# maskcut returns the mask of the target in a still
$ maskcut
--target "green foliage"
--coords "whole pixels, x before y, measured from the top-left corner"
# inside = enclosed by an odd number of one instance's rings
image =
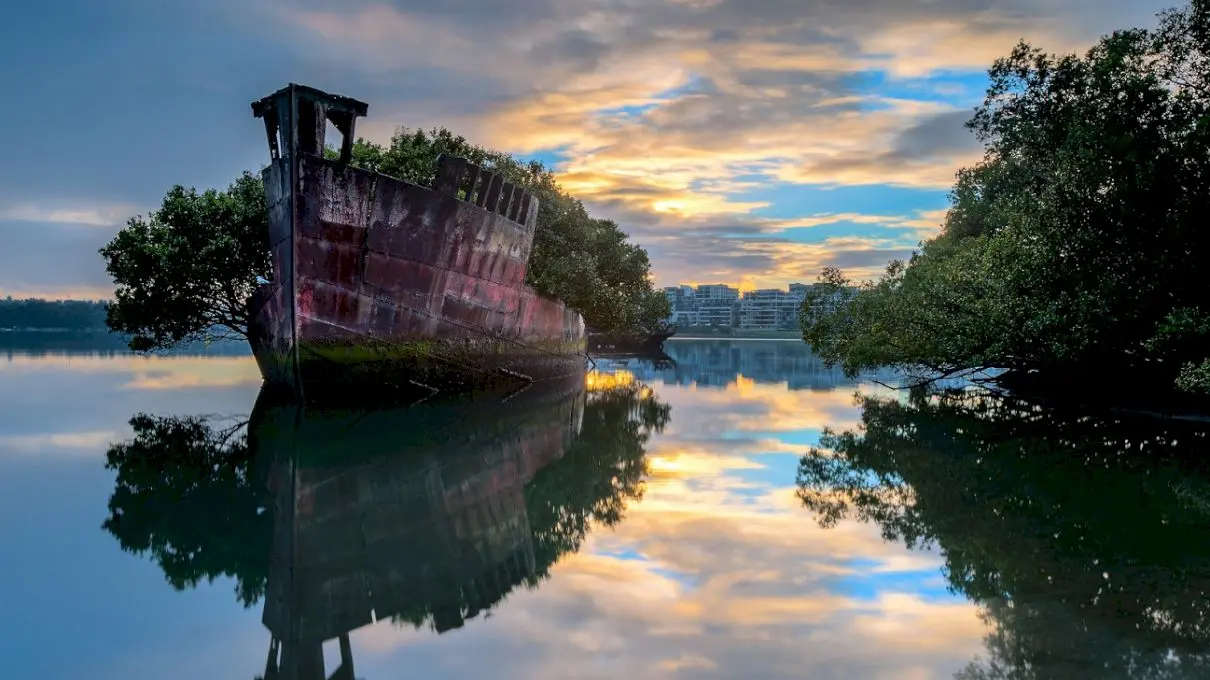
[[[1078,375],[1092,373],[1111,361],[1117,372],[1161,376],[1170,383],[1184,364],[1205,359],[1208,324],[1187,320],[1209,306],[1210,234],[1202,226],[1210,204],[1210,91],[1205,73],[1189,66],[1207,60],[1207,3],[1199,1],[1180,11],[1166,13],[1157,31],[1129,30],[1105,37],[1084,55],[1050,56],[1023,43],[991,67],[988,94],[968,125],[987,146],[983,162],[959,172],[944,229],[906,263],[893,263],[879,280],[863,287],[851,302],[832,314],[802,312],[804,339],[828,361],[840,364],[850,373],[879,366],[926,368],[935,374],[990,369]]]
[[[124,551],[136,554],[150,553],[174,588],[182,590],[222,576],[235,578],[237,597],[246,608],[256,603],[264,593],[268,576],[269,547],[273,529],[263,471],[254,466],[254,453],[249,449],[244,422],[228,423],[208,417],[156,417],[141,413],[129,420],[135,437],[108,447],[105,467],[118,473],[108,505],[110,515],[102,527],[118,541]]]
[[[125,551],[153,558],[174,588],[185,589],[222,576],[235,578],[237,598],[247,607],[256,604],[268,588],[274,530],[293,530],[276,512],[291,502],[273,494],[292,491],[290,485],[274,484],[271,475],[293,468],[315,471],[334,465],[336,470],[367,466],[356,474],[381,474],[384,456],[391,456],[390,468],[405,478],[412,465],[420,476],[433,472],[432,447],[450,454],[447,440],[426,441],[427,434],[414,427],[382,427],[424,417],[403,407],[375,415],[353,410],[307,411],[304,430],[291,411],[262,410],[259,399],[251,438],[247,423],[212,416],[156,417],[141,413],[131,419],[134,437],[108,447],[106,467],[118,474],[103,527]],[[611,526],[621,520],[628,502],[641,496],[646,472],[646,443],[669,422],[671,408],[644,386],[630,382],[592,390],[586,400],[580,433],[560,458],[542,468],[525,488],[525,510],[536,562],[535,572],[525,575],[529,586],[537,586],[558,559],[577,550],[593,525]],[[445,507],[439,498],[425,498],[424,484],[392,490],[378,509],[399,515],[401,525],[414,520],[408,513],[423,512],[412,552],[398,553],[398,573],[424,573],[434,561],[448,560],[447,525],[433,520],[432,509]],[[491,601],[483,601],[457,580],[438,575],[394,619],[399,625],[444,625],[494,607],[517,583],[497,583]],[[516,461],[496,455],[502,446],[515,447],[517,428],[497,428],[495,420],[450,410],[445,416],[462,423],[470,449],[444,471],[448,478],[476,478],[497,462],[508,468]],[[336,500],[321,493],[313,498]],[[262,394],[266,406],[275,403]],[[294,465],[282,465],[285,455]]]
[[[532,586],[549,576],[549,571],[564,555],[576,553],[593,525],[611,527],[622,520],[628,501],[642,498],[647,471],[646,446],[652,434],[661,432],[670,420],[671,408],[644,386],[633,383],[591,392],[588,397],[580,434],[558,462],[539,471],[526,491],[526,509],[533,535],[536,570],[530,581]]]
[[[581,202],[561,189],[552,171],[536,161],[524,163],[505,153],[479,147],[442,127],[431,131],[399,129],[386,147],[360,138],[353,146],[353,165],[430,187],[435,177],[438,158],[444,155],[464,157],[476,164],[494,169],[509,181],[529,189],[539,199],[539,213],[526,281],[542,295],[558,299],[583,314],[587,327],[607,333],[653,333],[671,310],[665,296],[654,288],[650,278],[650,261],[644,248],[632,243],[616,222],[591,217]],[[336,156],[335,149],[327,149],[328,157]]]
[[[267,210],[262,179],[246,171],[227,190],[198,192],[178,185],[168,191],[159,210],[133,219],[100,251],[116,287],[115,302],[109,306],[106,322],[111,330],[131,336],[130,347],[136,350],[172,347],[186,342],[247,338],[249,316],[248,301],[259,280],[271,278]]]
[[[177,186],[168,191],[158,212],[133,218],[101,251],[118,291],[106,321],[108,328],[131,336],[130,347],[135,350],[166,349],[191,341],[246,338],[250,311],[247,303],[258,281],[271,279],[264,186],[261,179],[247,171],[225,191],[204,191]],[[443,128],[429,131],[400,129],[386,146],[360,139],[353,145],[352,164],[428,187],[433,183],[439,156],[456,155],[501,172],[507,179],[530,190],[539,198],[540,207],[526,281],[542,295],[559,299],[582,314],[588,327],[606,332],[653,332],[670,311],[666,298],[652,286],[647,251],[632,243],[616,223],[591,217],[581,202],[561,190],[552,171],[537,162],[524,163],[507,154],[474,145]]]
[[[78,331],[105,330],[105,323],[107,302],[101,301],[25,299],[16,299],[8,297],[0,300],[0,329],[19,330],[55,330]]]
[[[847,520],[875,523],[887,540],[902,542],[915,549],[938,548],[950,589],[982,605],[993,633],[988,638],[990,660],[975,663],[958,678],[1201,677],[1210,667],[1210,611],[1205,594],[1210,587],[1210,466],[1205,455],[1210,427],[1203,423],[1045,406],[1027,401],[967,392],[916,396],[906,401],[863,398],[861,427],[843,432],[828,431],[800,463],[797,481],[801,500],[825,528]]]
[[[1199,363],[1191,362],[1184,364],[1176,380],[1177,387],[1183,391],[1204,394],[1210,394],[1210,358]]]
[[[628,502],[642,498],[647,471],[646,446],[652,433],[662,431],[670,419],[671,407],[642,385],[632,383],[591,391],[587,398],[580,433],[557,461],[540,469],[525,489],[525,515],[531,532],[535,569],[525,579],[526,587],[536,588],[550,576],[550,571],[559,560],[578,551],[589,531],[596,527],[611,527],[622,521]],[[402,627],[422,628],[427,625],[440,632],[445,629],[440,622],[441,610],[431,602],[394,616],[391,621]],[[494,608],[512,588],[512,584],[492,602],[469,602],[463,584],[449,583],[450,590],[456,593],[455,602],[444,602],[446,610],[452,607],[468,618],[482,609]],[[456,615],[445,618],[452,621],[461,617]]]

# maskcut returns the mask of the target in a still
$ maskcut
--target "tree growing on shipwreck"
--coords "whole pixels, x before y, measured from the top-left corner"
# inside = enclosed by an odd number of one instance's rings
[[[249,321],[248,301],[258,282],[271,278],[268,226],[264,187],[259,175],[246,171],[226,189],[203,191],[174,185],[166,194],[159,209],[133,218],[100,252],[117,290],[106,320],[110,330],[130,336],[130,348],[140,351],[169,348],[188,341],[247,338]],[[589,327],[607,332],[653,332],[668,312],[668,301],[654,288],[650,278],[650,262],[645,249],[633,243],[615,222],[592,217],[581,202],[559,187],[554,173],[538,161],[523,162],[507,154],[478,146],[442,127],[430,131],[399,129],[387,146],[360,139],[352,147],[352,165],[424,186],[432,185],[440,155],[458,156],[495,171],[538,197],[540,209],[525,282],[543,295],[560,300],[580,313]]]

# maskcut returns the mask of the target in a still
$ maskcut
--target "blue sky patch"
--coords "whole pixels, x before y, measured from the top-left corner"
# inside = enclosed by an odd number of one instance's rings
[[[848,75],[842,81],[845,85],[861,94],[871,95],[891,99],[904,99],[950,105],[958,107],[974,106],[981,102],[988,83],[985,71],[949,71],[937,72],[927,77],[899,78],[880,70],[869,70]],[[886,107],[872,101],[863,108],[874,111]]]
[[[833,583],[833,592],[861,600],[875,600],[880,596],[892,593],[908,593],[932,601],[965,601],[965,598],[950,593],[942,583],[935,578],[939,570],[931,569],[906,572],[873,573],[867,572],[841,575]]]
[[[773,183],[764,188],[736,194],[731,197],[737,201],[770,203],[768,207],[757,209],[753,214],[764,217],[779,218],[793,218],[825,213],[849,213],[895,215],[911,215],[914,211],[943,209],[947,206],[946,192],[938,190],[880,186],[874,185],[837,187],[833,188],[814,185],[798,185],[786,183]]]

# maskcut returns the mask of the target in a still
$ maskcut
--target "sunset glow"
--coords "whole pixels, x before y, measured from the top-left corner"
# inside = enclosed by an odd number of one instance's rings
[[[999,3],[926,2],[793,3],[740,0],[514,2],[368,0],[337,5],[261,0],[158,7],[123,1],[73,9],[79,20],[65,25],[27,7],[9,20],[24,29],[0,44],[6,62],[29,65],[13,73],[12,91],[37,92],[40,107],[14,110],[8,129],[24,131],[6,149],[13,162],[0,171],[0,230],[13,245],[0,254],[0,290],[61,297],[110,287],[96,249],[133,214],[154,208],[172,184],[217,188],[267,161],[263,132],[249,114],[247,103],[291,81],[361,98],[371,107],[358,132],[381,143],[399,127],[446,126],[477,142],[547,163],[595,215],[616,220],[651,256],[657,286],[700,281],[754,288],[812,281],[824,266],[836,265],[855,277],[875,277],[890,259],[903,258],[941,223],[956,169],[979,160],[982,147],[962,125],[984,94],[987,67],[1022,37],[1050,51],[1081,50],[1112,28],[1152,25],[1159,0],[1052,3],[1022,0]],[[82,100],[89,101],[88,126],[80,123]],[[105,54],[103,74],[88,56]]]

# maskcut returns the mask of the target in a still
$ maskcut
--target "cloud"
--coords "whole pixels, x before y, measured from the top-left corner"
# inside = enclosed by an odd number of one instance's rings
[[[829,158],[823,168],[847,168],[858,160],[895,152],[916,162],[889,174],[895,182],[945,187],[959,158],[924,146],[893,146],[894,131],[927,132],[920,102],[882,102],[845,84],[847,75],[874,70],[901,78],[957,70],[980,72],[1024,35],[1056,48],[1075,48],[1094,38],[1115,14],[1138,15],[1120,3],[1090,20],[1091,12],[1084,5],[1069,11],[1029,1],[997,5],[959,0],[925,3],[863,2],[848,3],[722,2],[630,2],[623,6],[583,0],[558,6],[479,8],[498,19],[474,21],[467,2],[456,12],[423,1],[360,5],[350,10],[302,11],[292,16],[325,41],[334,58],[367,58],[389,71],[425,64],[446,72],[472,71],[506,85],[511,96],[484,101],[472,92],[462,119],[484,140],[519,152],[570,145],[577,152],[566,168],[570,176],[591,171],[613,179],[625,176],[622,161],[640,164],[665,181],[680,162],[706,161],[717,172],[732,163],[782,157],[789,168],[808,155]],[[827,182],[880,182],[883,173],[849,170]],[[601,115],[620,106],[653,106],[638,116]],[[431,47],[418,53],[412,47],[423,38]],[[967,113],[946,110],[949,119]]]
[[[877,278],[892,259],[907,259],[920,242],[937,234],[948,210],[913,210],[908,214],[819,213],[787,218],[744,216],[682,220],[671,218],[648,218],[637,212],[625,221],[633,226],[627,232],[645,246],[658,267],[654,270],[657,286],[723,282],[743,289],[784,287],[787,282],[813,282],[825,266],[838,266],[856,280]],[[866,227],[881,233],[876,237],[860,235]],[[815,237],[811,229],[831,227],[826,233]],[[834,236],[833,232],[851,230],[854,236]]]
[[[641,236],[653,260],[658,260],[662,265],[656,271],[657,285],[712,283],[725,282],[745,288],[784,288],[786,282],[812,282],[825,266],[841,266],[849,276],[860,279],[875,279],[892,259],[906,259],[912,250],[901,242],[859,238],[831,238],[816,242],[798,242],[776,237],[731,237],[696,234],[681,236],[670,230],[668,234],[659,237]]]
[[[354,655],[367,673],[399,663],[403,659],[436,675],[471,676],[490,667],[504,678],[852,677],[857,678],[948,677],[981,649],[985,627],[974,604],[948,594],[936,579],[943,558],[934,551],[910,551],[881,537],[878,527],[849,521],[823,530],[792,493],[794,457],[774,465],[746,430],[769,430],[786,447],[791,434],[802,435],[827,422],[851,421],[857,414],[847,390],[818,389],[788,394],[784,385],[757,385],[742,381],[725,392],[656,384],[657,395],[672,406],[672,423],[647,446],[652,474],[641,502],[631,502],[622,521],[614,527],[595,527],[580,551],[558,562],[551,578],[535,589],[515,592],[487,619],[472,621],[455,633],[438,637],[376,625],[353,634]],[[474,646],[477,655],[450,654],[449,649]],[[786,416],[793,410],[807,415],[793,423]]]
[[[120,438],[119,432],[108,430],[80,432],[63,432],[11,435],[0,435],[0,453],[6,452],[24,455],[45,453],[49,450],[58,450],[92,456],[105,449],[108,444]]]
[[[894,131],[887,141],[884,149],[867,155],[851,154],[811,160],[801,166],[783,169],[779,174],[780,179],[796,183],[831,184],[881,184],[895,186],[946,188],[952,186],[958,168],[975,164],[983,156],[983,148],[963,125],[972,113],[968,110],[949,110],[920,117],[901,130]]]
[[[519,153],[560,149],[560,182],[599,214],[616,219],[651,252],[661,282],[681,282],[696,271],[718,280],[780,285],[796,277],[812,278],[825,265],[840,266],[859,278],[876,275],[889,259],[907,257],[915,240],[935,233],[935,224],[915,228],[908,243],[864,245],[827,254],[836,245],[820,239],[810,245],[735,236],[737,230],[776,236],[779,224],[756,216],[772,203],[747,196],[762,187],[799,184],[805,192],[836,186],[894,186],[943,191],[952,185],[957,168],[977,162],[983,150],[964,125],[973,104],[927,79],[951,73],[979,73],[1023,36],[1055,49],[1077,49],[1121,21],[1147,17],[1135,6],[1115,2],[1098,10],[1083,2],[1066,9],[1030,0],[993,4],[976,0],[900,3],[872,0],[850,3],[714,0],[663,2],[634,0],[621,6],[590,0],[577,0],[559,5],[492,5],[478,22],[469,0],[452,9],[428,2],[393,2],[287,12],[297,24],[312,31],[331,58],[372,64],[377,78],[399,77],[401,86],[427,92],[431,78],[468,83],[461,104],[443,99],[444,121],[480,142]],[[389,96],[379,107],[383,117],[366,127],[382,139],[399,123],[432,119],[433,105]],[[881,73],[890,81],[916,78],[920,97],[906,97],[861,86],[858,74]],[[702,238],[709,231],[729,231],[726,238]],[[416,51],[422,35],[427,48]],[[428,78],[413,69],[430,69]]]
[[[137,208],[127,205],[77,206],[43,206],[31,204],[18,204],[7,206],[0,206],[0,221],[67,224],[103,227],[110,227],[122,224],[130,217],[140,212]]]
[[[155,6],[122,0],[104,8],[76,2],[77,25],[64,28],[31,5],[10,20],[27,28],[0,46],[0,58],[36,66],[16,72],[10,89],[41,105],[13,110],[9,129],[22,130],[8,151],[17,161],[0,170],[0,219],[47,225],[74,222],[100,230],[120,224],[134,205],[152,205],[173,184],[222,187],[240,171],[266,162],[263,133],[246,104],[288,82],[303,82],[369,101],[371,115],[357,129],[382,142],[398,127],[448,126],[473,140],[522,154],[556,155],[563,183],[601,216],[614,217],[651,251],[662,280],[675,280],[692,268],[675,258],[693,253],[696,246],[660,240],[683,229],[778,234],[768,212],[810,220],[817,211],[801,208],[830,187],[911,187],[942,196],[957,168],[978,158],[979,147],[962,125],[978,86],[955,88],[952,78],[976,78],[1021,36],[1054,50],[1078,49],[1112,28],[1148,23],[1167,1],[933,0],[929,2],[806,0],[565,0],[364,0],[348,3],[270,0]],[[816,248],[721,240],[709,242],[738,256],[711,266],[710,275],[771,281],[814,271],[825,261],[822,236]],[[904,244],[870,244],[870,254],[845,253],[855,272],[875,273],[880,258],[903,253]],[[30,274],[15,279],[7,269],[22,266],[22,256],[5,253],[0,286],[29,290],[53,283]],[[762,189],[797,187],[801,196],[760,197]],[[67,287],[102,285],[82,280],[56,282]],[[81,236],[75,252],[85,254],[92,245]],[[856,204],[843,212],[875,212]],[[54,270],[42,256],[39,271]]]

